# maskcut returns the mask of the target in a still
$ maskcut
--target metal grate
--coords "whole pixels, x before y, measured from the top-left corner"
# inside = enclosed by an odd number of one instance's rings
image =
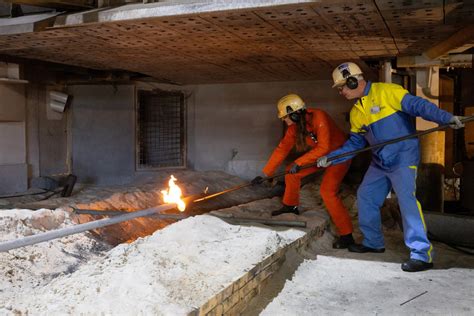
[[[138,138],[137,169],[142,170],[147,169],[173,167],[185,167],[185,122],[184,96],[182,93],[166,92],[159,92],[139,91],[138,96]]]

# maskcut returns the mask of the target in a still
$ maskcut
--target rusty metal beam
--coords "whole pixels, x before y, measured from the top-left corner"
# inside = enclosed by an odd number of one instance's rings
[[[85,9],[90,9],[95,7],[93,0],[4,0],[7,2],[15,4],[21,4],[35,6],[45,7],[57,9],[72,9],[76,10]]]
[[[435,45],[429,49],[424,52],[422,55],[430,59],[435,59],[446,54],[452,50],[464,45],[474,40],[474,24],[466,27],[458,31],[445,40]]]

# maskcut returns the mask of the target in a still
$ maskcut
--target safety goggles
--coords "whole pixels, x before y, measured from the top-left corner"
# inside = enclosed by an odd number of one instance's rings
[[[337,92],[342,92],[346,86],[346,84],[344,84],[344,85],[336,87],[336,89],[339,91]]]

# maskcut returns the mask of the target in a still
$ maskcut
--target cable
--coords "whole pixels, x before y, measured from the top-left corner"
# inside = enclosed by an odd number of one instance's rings
[[[57,191],[51,190],[46,190],[41,192],[29,193],[14,195],[4,196],[0,196],[0,200],[1,199],[9,198],[26,196],[33,195],[38,195],[48,193],[52,193],[36,201],[42,201],[48,199],[53,196],[57,194],[62,192],[62,188],[61,190],[55,190]]]
[[[48,191],[52,193],[51,194],[44,197],[38,200],[39,201],[43,201],[48,199],[57,194],[61,193],[62,192],[62,188],[61,190],[53,191]]]
[[[41,192],[29,193],[28,193],[13,195],[4,195],[0,196],[0,199],[8,198],[19,197],[31,195],[37,195],[46,193],[51,192],[53,192],[49,190],[45,190]]]

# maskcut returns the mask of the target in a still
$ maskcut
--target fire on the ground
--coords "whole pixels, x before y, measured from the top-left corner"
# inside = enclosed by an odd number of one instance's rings
[[[168,182],[169,188],[166,190],[162,190],[161,192],[163,196],[163,201],[166,203],[175,203],[177,204],[177,208],[182,212],[184,211],[186,207],[185,203],[182,199],[182,191],[179,187],[179,186],[175,184],[176,179],[172,174]]]

